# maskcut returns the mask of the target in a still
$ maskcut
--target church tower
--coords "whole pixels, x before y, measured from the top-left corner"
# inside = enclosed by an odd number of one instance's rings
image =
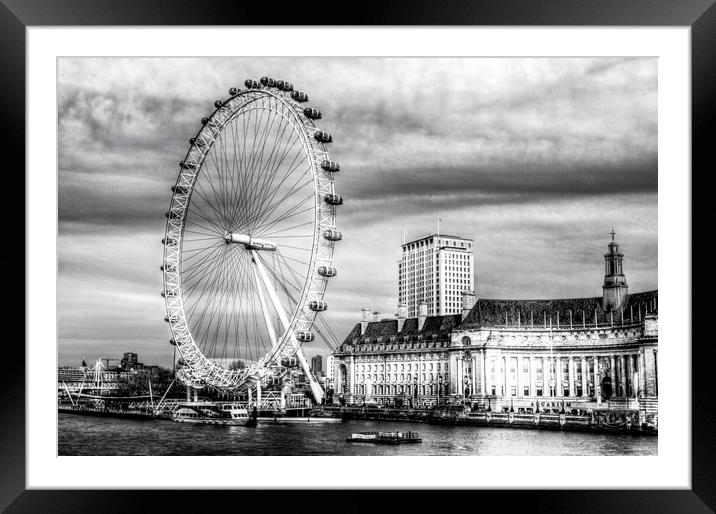
[[[623,272],[623,255],[619,250],[619,245],[615,240],[615,233],[612,228],[611,235],[611,241],[608,246],[608,252],[604,255],[605,259],[605,274],[603,286],[603,299],[602,306],[604,311],[619,310],[628,292],[628,287],[625,276]]]

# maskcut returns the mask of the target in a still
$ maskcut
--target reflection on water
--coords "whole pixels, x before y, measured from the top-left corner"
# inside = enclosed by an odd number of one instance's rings
[[[184,424],[167,421],[141,421],[58,414],[58,455],[657,455],[657,437],[478,427],[463,427],[407,423],[354,420],[331,424],[312,423],[279,425],[261,424],[257,427],[230,427]],[[387,430],[418,431],[423,440],[422,444],[390,446],[345,442],[353,431]]]

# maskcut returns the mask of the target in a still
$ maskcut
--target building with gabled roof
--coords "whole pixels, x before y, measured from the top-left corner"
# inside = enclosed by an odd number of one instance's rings
[[[334,402],[361,403],[369,399],[385,405],[400,406],[431,406],[445,402],[462,402],[474,409],[555,412],[581,411],[606,407],[639,409],[642,419],[654,422],[657,415],[658,381],[658,290],[629,294],[622,266],[623,256],[613,234],[606,257],[602,297],[524,300],[478,299],[473,291],[463,291],[461,314],[429,315],[426,302],[419,303],[417,316],[409,317],[404,304],[399,304],[397,318],[383,319],[363,308],[363,316],[333,354]]]

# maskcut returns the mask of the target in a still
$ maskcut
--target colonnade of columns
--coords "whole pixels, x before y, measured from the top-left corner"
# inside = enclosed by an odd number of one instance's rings
[[[538,396],[539,391],[541,396],[598,397],[610,396],[617,397],[633,397],[644,394],[646,382],[646,365],[644,352],[580,355],[524,355],[500,352],[493,354],[483,349],[471,352],[470,377],[465,374],[467,364],[464,357],[458,360],[457,366],[458,376],[468,378],[471,394],[492,395],[492,386],[495,386],[495,394],[499,396]],[[606,372],[612,391],[603,391],[601,386]],[[492,369],[491,359],[495,359],[494,366],[494,382],[488,374],[488,369]],[[462,394],[465,388],[458,382],[455,394]]]
[[[505,352],[482,348],[467,350],[450,355],[450,381],[446,369],[439,376],[445,379],[445,390],[439,394],[493,395],[500,396],[536,396],[604,399],[608,397],[633,398],[647,394],[647,367],[644,349],[611,353],[585,353],[563,354]],[[336,390],[348,394],[385,396],[403,394],[408,390],[413,397],[417,386],[417,397],[435,396],[437,381],[412,380],[401,384],[402,391],[393,393],[386,380],[363,384],[357,379],[358,364],[364,362],[352,355],[342,363],[346,368],[338,369],[337,380],[341,380],[345,372],[344,390],[339,386]],[[647,395],[655,395],[655,371],[652,370],[650,389]],[[655,353],[649,362],[655,367],[656,350],[649,350]],[[602,390],[605,384],[610,383],[611,391]],[[375,391],[369,388],[376,385]]]

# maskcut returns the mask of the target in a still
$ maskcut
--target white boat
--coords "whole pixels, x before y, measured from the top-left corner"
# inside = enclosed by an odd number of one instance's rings
[[[223,425],[247,425],[251,419],[247,409],[234,404],[226,403],[227,404],[208,402],[187,402],[178,405],[172,413],[172,420],[177,422],[188,423]]]
[[[269,423],[285,424],[292,423],[341,423],[342,419],[339,417],[306,416],[277,416],[273,417],[267,416],[262,416],[258,417],[258,422]]]
[[[410,431],[406,432],[395,431],[393,432],[364,432],[352,433],[350,437],[345,440],[348,442],[366,442],[380,444],[386,444],[395,445],[403,443],[421,443],[422,441],[417,432]]]

